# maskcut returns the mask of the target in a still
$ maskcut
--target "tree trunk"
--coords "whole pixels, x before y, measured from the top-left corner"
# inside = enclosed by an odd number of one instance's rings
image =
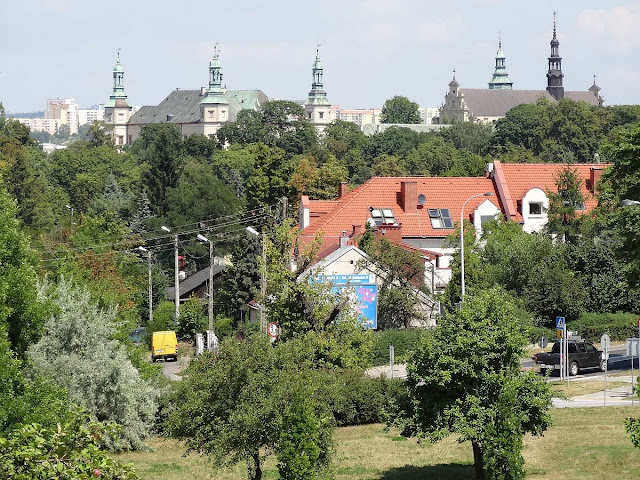
[[[476,441],[472,441],[472,444],[474,456],[474,464],[476,476],[476,480],[484,480],[485,476],[484,477],[483,462],[483,454],[482,450],[480,446]]]
[[[261,480],[262,476],[262,469],[261,471],[259,452],[256,452],[250,455],[254,463],[248,462],[248,476],[249,480]]]

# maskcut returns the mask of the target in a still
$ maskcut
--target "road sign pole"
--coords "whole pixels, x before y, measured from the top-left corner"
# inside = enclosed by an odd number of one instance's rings
[[[565,322],[563,330],[565,345],[565,359],[566,375],[567,385],[569,385],[569,376],[570,378],[569,371],[569,365],[568,338],[568,334],[566,324]]]

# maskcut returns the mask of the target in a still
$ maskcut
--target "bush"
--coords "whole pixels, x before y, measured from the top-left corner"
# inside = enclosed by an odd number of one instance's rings
[[[374,332],[373,349],[373,357],[372,366],[389,364],[389,346],[394,345],[394,356],[397,363],[403,362],[406,358],[408,353],[416,348],[422,338],[431,334],[431,330],[416,328],[411,328],[407,329],[390,329]]]
[[[164,301],[157,306],[153,313],[153,322],[151,323],[147,322],[146,327],[145,340],[148,346],[151,347],[152,336],[153,332],[158,331],[176,330],[177,327],[175,319],[175,304],[172,302]]]
[[[606,333],[610,336],[611,340],[618,341],[637,336],[638,332],[637,324],[638,314],[628,313],[607,313],[603,314],[593,313],[582,313],[578,319],[567,323],[569,330],[575,331],[584,338],[590,341],[598,342],[603,334]]]
[[[555,329],[537,326],[531,326],[528,331],[528,340],[532,343],[536,343],[540,337],[544,337],[551,343],[555,342],[556,337],[556,333]]]
[[[392,380],[384,378],[372,378],[359,371],[343,371],[339,372],[325,372],[323,381],[328,390],[328,402],[338,426],[358,425],[383,422],[386,409],[390,403],[396,401],[400,391],[404,386],[401,379]]]
[[[216,335],[219,339],[222,339],[229,336],[233,333],[233,320],[230,318],[218,315],[214,320],[214,328]]]
[[[193,341],[195,334],[205,331],[208,325],[208,320],[201,299],[195,296],[191,296],[186,303],[182,304],[177,330],[177,335],[180,339]]]

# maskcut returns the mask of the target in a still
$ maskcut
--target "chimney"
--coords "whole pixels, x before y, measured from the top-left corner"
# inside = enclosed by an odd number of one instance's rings
[[[401,207],[405,214],[417,213],[417,181],[401,181],[401,190],[400,194],[401,200]]]
[[[309,197],[305,195],[302,195],[300,202],[299,223],[299,227],[301,231],[308,227],[310,223],[310,204]]]
[[[352,226],[352,237],[355,237],[361,234],[362,233],[362,225],[358,225],[354,224]]]
[[[484,175],[485,178],[492,178],[494,170],[494,164],[492,163],[486,163]]]
[[[348,186],[347,182],[340,182],[339,186],[338,197],[339,199],[346,195],[347,193]]]
[[[346,247],[347,245],[348,240],[347,233],[346,231],[343,231],[339,239],[339,246],[342,247]]]
[[[590,183],[589,188],[592,193],[595,191],[596,184],[599,180],[604,172],[604,168],[602,167],[591,167],[590,170]]]

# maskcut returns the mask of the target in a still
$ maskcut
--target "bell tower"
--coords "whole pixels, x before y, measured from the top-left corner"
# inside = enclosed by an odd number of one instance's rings
[[[564,96],[562,65],[562,59],[559,54],[559,42],[556,35],[556,12],[554,11],[553,37],[550,43],[551,49],[550,57],[548,57],[547,90],[556,100],[561,100]]]
[[[509,78],[506,69],[506,58],[502,49],[501,40],[500,36],[498,48],[495,59],[495,70],[492,78],[489,82],[488,87],[490,89],[512,89],[513,83]]]
[[[313,80],[312,81],[312,88],[309,93],[307,101],[305,105],[305,112],[307,120],[315,127],[318,133],[322,133],[326,127],[331,122],[330,113],[331,115],[330,104],[327,98],[326,93],[323,88],[323,66],[319,57],[319,45],[317,45],[316,58],[313,64],[312,71]]]
[[[127,125],[132,113],[132,108],[129,104],[124,89],[124,69],[120,61],[120,49],[118,49],[118,55],[116,64],[113,69],[113,90],[105,106],[105,121],[113,126],[113,133],[115,144],[120,146],[130,143],[127,134]]]
[[[209,65],[209,80],[208,87],[203,93],[203,97],[200,103],[200,120],[203,125],[203,129],[202,134],[210,137],[215,134],[221,125],[229,120],[229,106],[222,83],[223,77],[219,56],[220,51],[215,44],[213,57]]]

